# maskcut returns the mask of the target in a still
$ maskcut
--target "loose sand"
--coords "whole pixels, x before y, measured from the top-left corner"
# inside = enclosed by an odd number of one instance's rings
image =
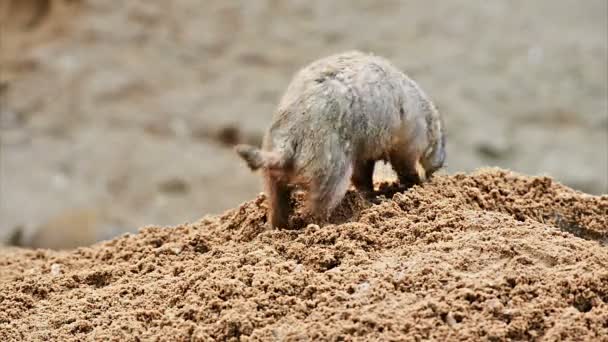
[[[295,73],[304,65],[330,54],[357,49],[386,57],[416,81],[438,105],[446,121],[449,172],[469,172],[481,166],[494,165],[528,174],[546,173],[567,186],[592,194],[608,194],[608,0],[520,0],[498,1],[460,0],[443,1],[413,0],[256,0],[252,1],[192,0],[0,0],[0,141],[2,148],[0,167],[0,242],[9,240],[14,231],[23,231],[22,246],[51,248],[81,246],[150,224],[165,226],[195,221],[205,214],[219,214],[255,196],[262,189],[259,178],[251,173],[230,147],[236,143],[260,144],[281,96]]]
[[[5,250],[0,258],[0,340],[146,340],[288,340],[457,339],[476,340],[535,339],[608,341],[608,197],[582,194],[544,177],[529,177],[491,168],[469,175],[438,176],[427,184],[401,192],[384,183],[381,188],[386,197],[375,206],[363,200],[354,192],[349,193],[331,224],[319,228],[300,219],[303,229],[271,230],[265,227],[265,201],[263,195],[220,216],[204,218],[198,222],[169,228],[148,227],[135,234],[68,252]]]

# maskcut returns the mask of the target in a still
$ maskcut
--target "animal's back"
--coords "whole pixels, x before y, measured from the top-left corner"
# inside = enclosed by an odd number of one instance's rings
[[[267,149],[280,149],[286,144],[295,145],[295,161],[308,166],[315,162],[309,159],[325,157],[331,158],[333,149],[340,149],[348,154],[364,155],[370,158],[379,157],[391,143],[391,137],[400,124],[400,113],[399,108],[403,100],[401,90],[404,75],[383,58],[355,51],[331,56],[315,61],[298,72],[288,87],[276,111],[273,124],[267,137]]]

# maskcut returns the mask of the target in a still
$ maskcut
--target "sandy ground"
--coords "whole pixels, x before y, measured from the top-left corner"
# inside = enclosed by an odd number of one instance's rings
[[[148,227],[136,234],[68,252],[10,250],[0,253],[0,341],[43,340],[161,340],[184,341],[230,340],[256,341],[329,340],[439,340],[499,341],[503,340],[586,341],[608,341],[608,196],[584,195],[545,177],[528,177],[493,168],[470,175],[437,176],[429,183],[389,195],[394,189],[385,183],[381,188],[386,198],[374,206],[351,191],[333,219],[338,223],[321,227],[311,224],[301,229],[279,230],[266,228],[266,200],[261,196],[219,216],[208,216],[195,223],[170,227]]]
[[[469,0],[441,1],[230,1],[7,0],[0,2],[0,237],[25,246],[71,250],[0,248],[0,340],[255,340],[575,340],[608,341],[608,2],[601,0],[578,1],[556,0],[485,2]],[[355,48],[386,56],[422,85],[443,112],[448,129],[448,174],[407,190],[386,182],[378,184],[379,205],[368,202],[355,192],[349,192],[327,226],[313,225],[298,205],[290,230],[269,229],[259,177],[249,171],[230,149],[235,142],[259,143],[281,93],[296,70],[317,57]],[[483,165],[499,165],[528,175],[493,168],[462,174]],[[93,242],[153,224],[137,232],[88,246]],[[377,174],[377,180],[391,176],[386,168]],[[301,204],[302,194],[294,194],[294,204]]]
[[[423,86],[445,115],[448,131],[448,172],[471,170],[482,165],[497,165],[529,174],[547,174],[576,189],[595,194],[608,193],[608,46],[607,2],[602,0],[577,1],[556,0],[483,2],[475,1],[221,1],[15,0],[0,3],[1,37],[0,106],[0,241],[19,227],[25,245],[57,248],[79,246],[145,225],[190,223],[209,213],[219,213],[252,198],[261,190],[260,181],[234,155],[229,147],[236,141],[259,142],[279,97],[295,71],[310,61],[329,54],[355,48],[377,53],[390,59]]]

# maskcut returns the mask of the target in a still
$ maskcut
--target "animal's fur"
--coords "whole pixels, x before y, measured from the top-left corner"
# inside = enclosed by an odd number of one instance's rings
[[[325,220],[342,199],[351,180],[358,190],[368,193],[373,191],[372,177],[375,162],[379,160],[390,161],[401,182],[416,183],[423,181],[443,165],[445,158],[445,136],[443,122],[435,106],[417,84],[382,57],[352,51],[331,56],[315,61],[298,72],[283,95],[261,149],[245,145],[236,146],[236,150],[252,170],[263,169],[271,211],[270,219],[272,226],[286,227],[290,210],[289,206],[290,184],[305,185],[309,190],[309,211],[320,220]]]

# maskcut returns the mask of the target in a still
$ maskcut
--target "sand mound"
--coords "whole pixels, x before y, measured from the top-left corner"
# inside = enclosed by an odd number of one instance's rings
[[[143,339],[182,340],[239,339],[263,340],[326,339],[338,340],[403,339],[535,339],[607,339],[608,324],[608,196],[591,196],[577,192],[543,177],[533,178],[493,169],[469,175],[442,176],[372,206],[350,192],[336,220],[344,223],[319,227],[312,224],[298,230],[272,230],[265,228],[265,202],[262,196],[220,216],[204,218],[200,222],[170,228],[148,227],[137,234],[69,252],[6,250],[0,260],[0,341],[29,340],[124,339],[135,335]],[[382,192],[389,195],[392,188],[385,185]]]

